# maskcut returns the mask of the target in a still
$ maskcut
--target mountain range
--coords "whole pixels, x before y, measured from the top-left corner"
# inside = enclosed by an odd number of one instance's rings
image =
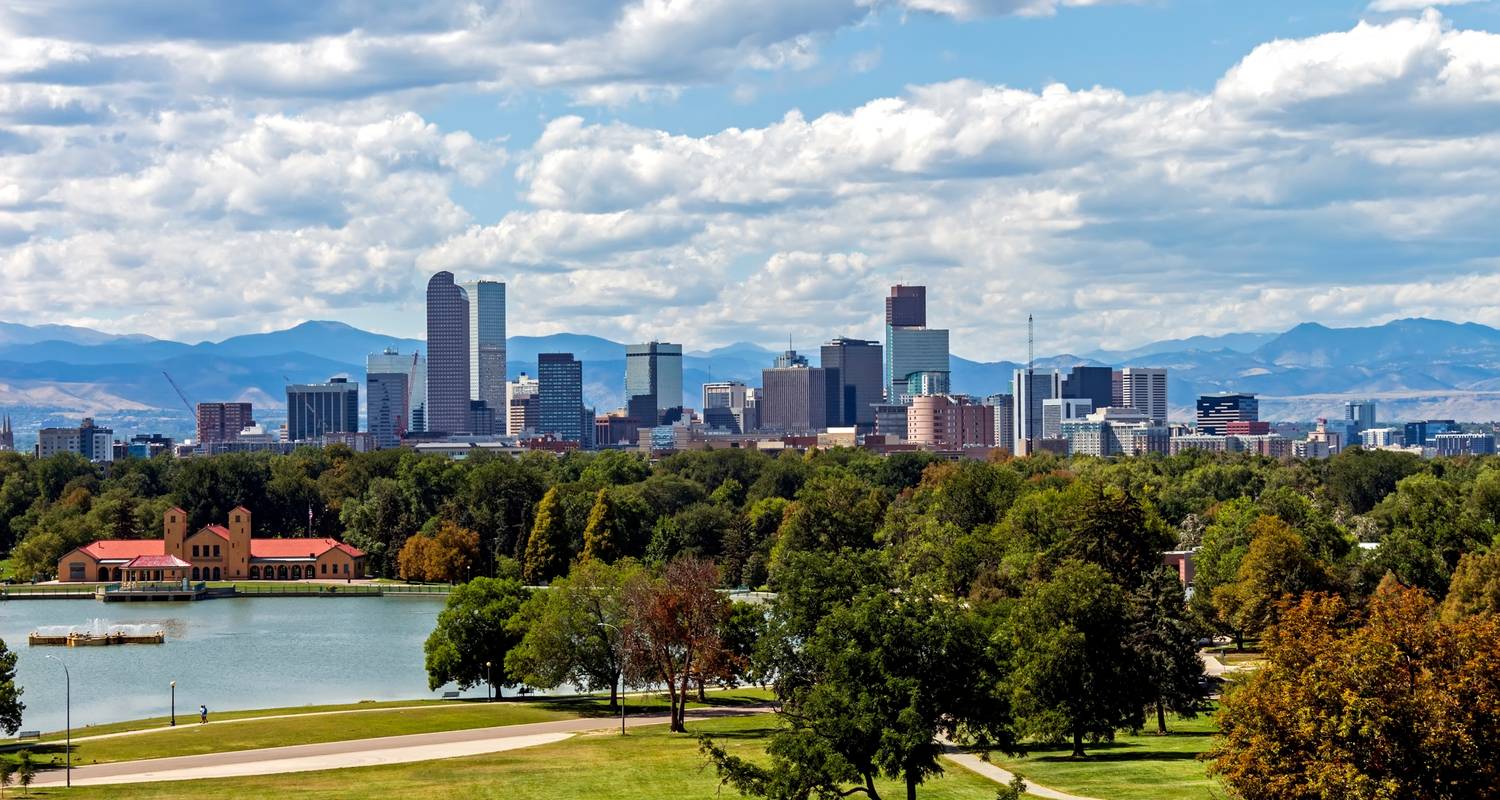
[[[1067,369],[1075,364],[1167,367],[1174,418],[1191,418],[1193,398],[1202,393],[1244,391],[1261,394],[1263,418],[1294,420],[1341,414],[1344,399],[1376,398],[1384,419],[1451,417],[1466,420],[1500,420],[1500,330],[1483,325],[1417,318],[1368,327],[1334,328],[1308,322],[1280,333],[1255,332],[1162,341],[1129,350],[1056,355],[1036,360],[1038,369]],[[393,346],[404,352],[423,349],[422,341],[388,336],[329,321],[311,321],[283,330],[192,344],[139,335],[116,335],[70,326],[0,323],[0,408],[20,406],[67,415],[162,411],[174,413],[185,406],[163,374],[171,375],[189,402],[249,400],[273,418],[284,405],[284,383],[321,381],[336,375],[362,378],[364,355]],[[584,362],[585,402],[603,411],[621,406],[625,345],[596,336],[562,333],[545,336],[519,336],[509,339],[508,374],[533,373],[539,352],[571,352]],[[758,385],[762,368],[769,366],[776,353],[753,343],[742,342],[684,355],[684,405],[696,408],[702,382],[735,379]],[[1007,390],[1016,362],[977,362],[955,356],[952,360],[953,391],[981,396]]]

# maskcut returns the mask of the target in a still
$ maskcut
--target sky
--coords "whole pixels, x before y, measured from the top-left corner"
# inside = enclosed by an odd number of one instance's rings
[[[951,328],[954,352],[983,361],[1023,356],[1027,313],[1036,315],[1039,352],[1086,352],[1190,335],[1280,330],[1308,320],[1343,327],[1417,316],[1500,324],[1500,1],[1109,0],[354,0],[206,4],[198,0],[7,0],[0,16],[0,320],[66,324],[198,341],[328,318],[395,335],[422,336],[424,283],[437,270],[507,281],[510,334],[587,333],[623,341],[672,340],[695,350],[741,341],[813,345],[837,335],[880,337],[885,287],[900,282],[928,285],[930,325]]]

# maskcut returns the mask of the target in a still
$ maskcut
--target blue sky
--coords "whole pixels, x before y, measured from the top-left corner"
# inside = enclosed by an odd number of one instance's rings
[[[326,317],[403,335],[420,335],[422,285],[437,268],[510,282],[512,333],[582,332],[622,339],[663,338],[699,349],[744,339],[766,344],[878,333],[882,287],[896,280],[930,285],[933,323],[954,328],[954,350],[970,358],[1016,358],[1024,347],[1024,313],[1036,313],[1051,351],[1125,347],[1164,337],[1279,329],[1308,319],[1341,326],[1423,315],[1500,324],[1500,238],[1492,219],[1500,160],[1500,3],[1266,2],[1043,0],[510,0],[506,2],[268,2],[209,13],[192,0],[16,0],[0,11],[0,271],[0,320],[65,323],[191,339],[215,338]]]

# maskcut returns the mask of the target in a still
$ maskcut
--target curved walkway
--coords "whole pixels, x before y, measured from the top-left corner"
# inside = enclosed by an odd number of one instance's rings
[[[1009,785],[1014,778],[1014,774],[972,754],[959,752],[951,748],[943,756],[968,770],[1003,785]],[[1057,800],[1093,800],[1095,799],[1066,793],[1035,784],[1027,779],[1026,784],[1026,795]]]
[[[72,783],[78,786],[252,776],[404,763],[492,753],[561,741],[581,732],[616,729],[619,720],[611,718],[582,718],[527,724],[386,737],[86,766],[73,768]],[[687,716],[691,719],[770,713],[770,707],[689,710]],[[667,723],[667,713],[627,718],[627,728]],[[55,770],[39,776],[32,786],[61,786],[66,782],[63,770]]]

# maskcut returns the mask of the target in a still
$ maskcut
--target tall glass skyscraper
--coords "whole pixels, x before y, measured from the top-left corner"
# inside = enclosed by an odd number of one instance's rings
[[[573,358],[572,353],[540,353],[538,357],[538,400],[539,412],[538,433],[555,435],[562,440],[584,442],[581,362]]]
[[[682,345],[654,341],[626,346],[625,394],[628,414],[645,426],[656,426],[667,409],[678,408],[683,406],[682,371]]]
[[[907,387],[908,377],[915,373],[949,374],[950,370],[949,355],[949,332],[945,329],[926,328],[925,286],[892,286],[885,305],[886,319],[886,339],[884,353],[884,393],[886,403],[900,403],[905,395],[909,394]]]
[[[493,413],[495,430],[505,432],[507,407],[506,392],[506,284],[492,280],[476,280],[461,284],[469,299],[469,345],[470,399],[483,401]]]
[[[428,358],[426,427],[428,431],[451,433],[468,433],[471,395],[470,344],[470,301],[464,289],[455,283],[453,273],[442,271],[433,275],[428,284],[426,297]]]
[[[874,408],[881,400],[882,362],[882,348],[879,342],[840,337],[824,344],[821,349],[821,367],[838,370],[841,398],[841,420],[830,421],[831,425],[863,428],[865,433],[874,431]]]

